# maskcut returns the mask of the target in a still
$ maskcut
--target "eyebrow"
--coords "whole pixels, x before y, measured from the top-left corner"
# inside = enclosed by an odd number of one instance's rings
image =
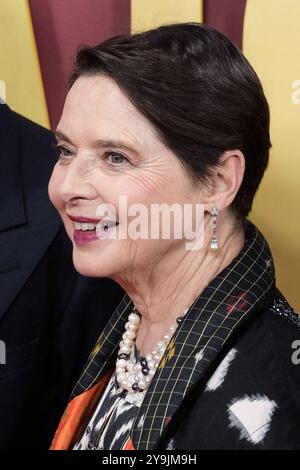
[[[137,150],[136,150],[129,144],[120,140],[110,139],[98,139],[94,141],[94,146],[98,148],[108,148],[112,147],[116,148],[120,148],[136,154],[138,154]],[[74,145],[69,137],[62,132],[58,130],[54,133],[57,139],[60,139],[65,141],[73,145]]]

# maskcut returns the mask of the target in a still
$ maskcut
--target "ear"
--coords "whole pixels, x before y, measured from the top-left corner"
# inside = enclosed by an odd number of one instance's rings
[[[220,157],[218,166],[212,170],[212,177],[211,184],[205,195],[205,203],[208,207],[208,211],[212,207],[217,207],[221,211],[231,205],[243,181],[245,170],[245,158],[243,154],[240,150],[227,150]]]

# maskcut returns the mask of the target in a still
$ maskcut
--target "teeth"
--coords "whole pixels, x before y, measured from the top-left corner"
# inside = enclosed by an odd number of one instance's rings
[[[84,223],[74,222],[75,226],[75,229],[78,230],[86,231],[91,230],[95,230],[96,228],[96,224],[90,223]]]
[[[89,223],[84,223],[74,222],[75,230],[87,231],[91,230],[95,230],[97,227],[98,225],[98,229],[107,231],[110,228],[116,225],[118,225],[118,222],[110,221],[102,221],[97,224]]]

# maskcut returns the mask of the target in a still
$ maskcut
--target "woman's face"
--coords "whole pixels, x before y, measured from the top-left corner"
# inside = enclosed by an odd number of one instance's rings
[[[50,199],[60,214],[68,234],[73,243],[73,259],[76,269],[83,275],[100,277],[107,276],[115,278],[126,274],[130,276],[134,269],[155,266],[162,256],[175,250],[181,249],[186,240],[176,239],[172,236],[167,239],[136,239],[118,236],[127,224],[137,216],[132,214],[126,221],[120,210],[120,196],[126,199],[128,209],[133,204],[141,204],[150,212],[151,204],[194,204],[199,201],[199,191],[192,182],[178,159],[160,140],[151,124],[134,106],[113,80],[105,76],[79,77],[68,94],[57,130],[57,135],[59,159],[54,168],[49,185]],[[105,215],[111,222],[98,224],[96,231],[87,229],[94,229],[94,225],[86,226],[79,224],[86,219],[95,219],[96,223]],[[114,216],[97,212],[98,206],[114,208],[117,226],[114,225]],[[109,233],[115,232],[116,237],[109,237]]]

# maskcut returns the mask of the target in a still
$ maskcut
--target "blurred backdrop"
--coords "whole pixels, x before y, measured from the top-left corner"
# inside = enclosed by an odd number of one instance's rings
[[[257,72],[263,84],[271,109],[271,136],[273,145],[270,164],[258,194],[250,217],[261,229],[269,241],[275,258],[278,285],[293,306],[300,312],[300,200],[300,145],[298,138],[300,131],[300,0],[245,0],[0,0],[0,96],[11,108],[46,127],[55,129],[59,119],[66,92],[65,84],[78,46],[84,44],[94,44],[114,35],[142,31],[161,24],[190,21],[205,22],[222,31],[240,47]]]

